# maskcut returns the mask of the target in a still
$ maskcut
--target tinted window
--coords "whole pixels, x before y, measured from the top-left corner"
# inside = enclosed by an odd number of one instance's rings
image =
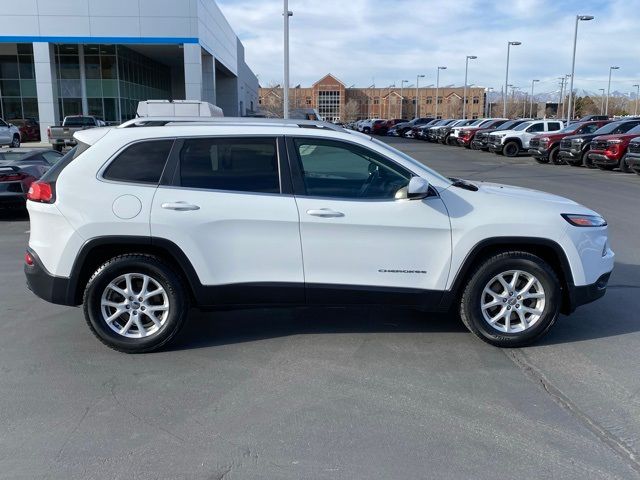
[[[579,129],[576,133],[581,134],[589,134],[594,132],[599,129],[597,124],[590,124],[584,126]]]
[[[556,131],[561,130],[561,124],[557,122],[549,122],[548,125],[548,131]]]
[[[544,130],[544,123],[538,123],[530,126],[526,131],[530,133],[541,132],[545,131]]]
[[[625,133],[625,132],[639,124],[640,122],[613,122],[615,123],[610,123],[602,127],[595,132],[599,135]]]
[[[514,131],[522,131],[527,129],[532,124],[529,122],[524,122],[526,123],[522,123],[513,128]]]
[[[122,152],[117,157],[107,168],[102,176],[106,179],[117,181],[157,184],[159,181],[174,140],[160,140],[158,141],[148,141],[136,143],[128,147]]]
[[[272,138],[202,138],[186,140],[180,152],[180,184],[185,187],[248,192],[269,193],[280,193],[280,188],[276,144],[276,140]]]
[[[63,126],[75,127],[94,126],[101,123],[98,121],[91,117],[85,117],[78,116],[74,117],[66,117]]]
[[[47,162],[51,164],[52,164],[58,161],[62,156],[61,154],[55,151],[49,151],[42,153],[42,155]]]
[[[359,146],[346,143],[316,139],[296,139],[295,144],[300,163],[307,196],[372,199],[394,199],[397,191],[407,186],[412,175],[402,167],[375,153]]]

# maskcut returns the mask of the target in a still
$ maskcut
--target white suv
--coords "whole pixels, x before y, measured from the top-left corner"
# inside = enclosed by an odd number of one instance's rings
[[[511,130],[504,130],[489,134],[488,146],[490,151],[510,157],[516,157],[519,153],[528,151],[529,145],[529,141],[536,136],[545,133],[550,133],[560,131],[564,126],[563,122],[558,120],[532,120],[520,124]]]
[[[521,188],[445,178],[419,162],[377,140],[327,124],[304,121],[263,120],[244,121],[226,118],[197,123],[174,119],[128,122],[117,128],[98,128],[75,133],[78,146],[52,168],[29,192],[30,238],[24,262],[28,285],[35,294],[55,304],[82,305],[88,325],[102,342],[125,353],[156,350],[172,339],[185,321],[189,306],[226,308],[234,306],[393,304],[443,312],[455,308],[473,334],[494,345],[508,347],[527,345],[545,334],[560,315],[604,295],[615,256],[608,246],[606,221],[596,213],[566,198]]]

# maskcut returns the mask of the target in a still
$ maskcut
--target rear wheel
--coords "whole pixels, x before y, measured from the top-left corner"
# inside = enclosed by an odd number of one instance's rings
[[[127,254],[110,259],[96,270],[88,282],[84,294],[83,304],[85,318],[90,328],[102,343],[116,350],[127,353],[141,353],[156,350],[168,343],[178,332],[183,325],[187,316],[188,300],[185,288],[179,276],[167,265],[156,257],[142,254]]]
[[[515,157],[519,154],[520,148],[517,142],[513,141],[512,141],[505,143],[503,150],[504,155],[508,157]]]
[[[558,318],[561,302],[561,291],[559,281],[554,271],[543,259],[526,252],[512,251],[496,255],[486,260],[471,274],[462,296],[460,307],[461,318],[466,327],[483,341],[499,347],[518,347],[531,344],[544,335],[553,325]]]

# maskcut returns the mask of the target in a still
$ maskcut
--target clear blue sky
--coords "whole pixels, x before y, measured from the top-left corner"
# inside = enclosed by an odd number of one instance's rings
[[[510,83],[528,89],[533,78],[542,80],[535,88],[540,91],[557,90],[557,77],[570,72],[575,14],[587,14],[596,16],[594,21],[580,23],[577,54],[575,88],[593,91],[606,87],[609,65],[622,67],[614,73],[612,91],[630,92],[640,80],[640,0],[511,0],[507,2],[478,0],[289,0],[289,8],[295,13],[291,20],[291,84],[309,85],[329,71],[349,85],[368,86],[375,81],[376,86],[387,86],[405,79],[414,84],[418,73],[427,73],[426,84],[435,83],[436,65],[445,65],[449,68],[441,74],[441,85],[464,83],[465,55],[477,55],[478,59],[470,62],[468,83],[500,89],[504,82],[507,40],[522,41],[522,46],[512,47]],[[246,47],[247,61],[263,84],[282,83],[282,0],[218,0],[219,5]]]

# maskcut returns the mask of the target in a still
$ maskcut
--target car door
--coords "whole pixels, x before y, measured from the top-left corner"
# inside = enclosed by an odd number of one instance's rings
[[[545,122],[536,122],[529,126],[525,131],[523,135],[522,142],[524,150],[529,147],[529,143],[530,139],[539,134],[545,131]]]
[[[177,139],[161,185],[154,196],[151,215],[151,233],[153,238],[168,240],[180,248],[193,266],[206,297],[199,302],[211,305],[269,303],[304,303],[304,284],[298,215],[295,201],[290,189],[290,177],[287,169],[284,174],[280,167],[278,139],[274,137],[211,137]],[[287,178],[285,186],[280,178]]]
[[[5,121],[1,120],[0,121],[0,145],[6,145],[11,143],[12,137],[9,126]]]
[[[308,137],[296,137],[286,139],[294,182],[295,197],[299,212],[307,302],[313,303],[379,303],[426,304],[439,301],[439,291],[444,289],[450,262],[451,244],[450,222],[445,206],[436,192],[421,201],[403,198],[412,173],[380,153],[351,142]]]

